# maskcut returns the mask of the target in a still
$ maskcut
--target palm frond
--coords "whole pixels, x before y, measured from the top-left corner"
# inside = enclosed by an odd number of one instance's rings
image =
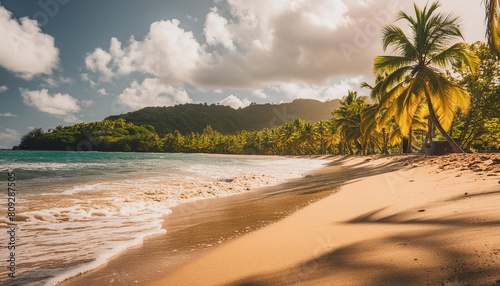
[[[428,62],[439,67],[443,68],[447,68],[451,66],[461,69],[469,68],[473,73],[478,69],[480,62],[479,57],[473,52],[469,48],[467,44],[463,43],[457,43],[442,51],[436,55],[430,58]]]
[[[413,122],[413,118],[419,105],[422,101],[423,97],[423,93],[422,82],[415,79],[408,86],[401,94],[397,99],[395,103],[398,107],[395,114],[395,118],[396,122],[400,128],[403,135],[406,136],[408,135]]]
[[[460,30],[460,23],[459,18],[451,14],[445,15],[441,14],[437,14],[430,17],[428,25],[428,29],[427,33],[428,41],[427,45],[429,49],[428,52],[431,53],[439,50],[447,46],[448,42],[458,39],[464,39]]]
[[[440,123],[446,131],[450,128],[457,110],[460,109],[464,112],[467,112],[470,104],[470,96],[466,91],[455,85],[444,76],[428,68],[423,71],[423,76],[427,79],[430,96],[436,115]]]
[[[369,136],[372,131],[377,129],[378,127],[377,117],[378,109],[378,105],[377,107],[376,103],[365,108],[361,111],[361,123],[360,125],[361,131],[364,136],[365,137]]]
[[[428,122],[427,118],[429,115],[429,110],[427,104],[423,104],[425,103],[423,101],[418,107],[413,118],[412,127],[413,130],[419,130],[426,131],[428,126]]]
[[[377,56],[374,61],[374,73],[376,74],[391,73],[398,69],[413,65],[415,62],[415,60],[410,58],[399,56]]]
[[[383,28],[383,46],[384,52],[389,46],[393,46],[394,51],[400,53],[408,58],[416,58],[417,54],[417,50],[413,43],[409,40],[402,29],[397,26],[393,25],[389,25]]]
[[[413,66],[404,66],[394,70],[390,73],[383,79],[378,82],[371,91],[372,95],[371,96],[381,97],[385,96],[383,94],[397,85],[402,82],[406,81],[409,75],[414,68]],[[377,65],[383,61],[382,57],[376,57],[374,67],[380,71],[384,70],[382,66]]]

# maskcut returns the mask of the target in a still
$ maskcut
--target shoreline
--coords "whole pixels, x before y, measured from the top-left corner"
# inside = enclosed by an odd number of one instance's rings
[[[420,277],[432,284],[472,282],[476,285],[495,285],[494,273],[500,272],[500,245],[496,245],[494,228],[500,226],[492,212],[491,203],[499,196],[498,155],[492,165],[481,153],[467,156],[468,162],[460,164],[454,156],[388,156],[340,157],[332,158],[332,163],[306,177],[284,184],[234,196],[194,202],[177,206],[164,222],[168,234],[147,238],[142,245],[125,251],[101,267],[65,281],[57,285],[102,285],[132,283],[139,285],[237,285],[258,284],[268,285],[334,283],[358,285],[378,285],[374,281],[387,285],[398,285],[402,282],[421,283]],[[268,222],[258,221],[252,218],[221,221],[223,236],[218,237],[220,229],[214,228],[212,223],[225,211],[234,217],[238,208],[251,202],[289,194],[298,186],[306,193],[322,191],[324,196],[302,202],[302,208],[295,208]],[[438,239],[427,241],[420,236],[424,233],[434,238],[440,231],[459,248],[468,249],[458,256],[456,263],[445,264],[437,257],[428,257],[427,251],[412,248],[408,241],[417,240],[430,248],[437,243],[437,251],[457,253],[456,247],[450,250]],[[480,201],[483,208],[456,218],[443,217],[443,208],[448,217],[450,201],[469,200]],[[437,196],[432,193],[420,194],[414,180],[408,177],[416,176],[428,188],[441,188],[447,191]],[[485,222],[476,227],[463,228],[463,225],[474,225],[471,215],[480,216]],[[474,252],[487,253],[489,264],[483,259],[474,264]],[[470,229],[474,235],[473,245],[462,243]],[[371,263],[366,263],[366,257],[355,257],[353,250],[367,253]],[[350,177],[332,180],[332,173],[343,172]],[[336,261],[339,255],[346,262],[345,250],[350,261],[347,267]],[[348,267],[353,265],[368,269],[363,275]],[[410,261],[399,261],[398,256],[420,256]],[[192,234],[205,232],[206,236],[193,239]],[[428,212],[438,200],[438,212]],[[357,202],[356,194],[364,199],[372,198],[367,202]],[[397,240],[401,243],[387,245],[386,239]],[[477,240],[488,241],[489,246],[478,245]],[[454,186],[456,190],[445,188],[443,181]],[[333,218],[325,226],[324,215]],[[390,262],[389,273],[380,270],[388,267],[386,259]],[[452,235],[447,234],[450,228],[457,228]],[[433,267],[421,269],[425,262]],[[464,271],[476,267],[471,275]],[[388,194],[393,204],[384,201]],[[178,240],[165,239],[169,234]],[[385,273],[385,277],[377,277],[378,272]],[[340,192],[332,191],[340,185]],[[365,190],[375,188],[373,194]],[[409,250],[399,248],[410,245]],[[247,228],[252,220],[254,225]],[[456,192],[464,192],[460,197]]]
[[[142,283],[163,277],[164,270],[172,271],[176,266],[218,246],[257,229],[262,228],[283,218],[311,202],[327,196],[336,185],[332,182],[328,184],[327,193],[315,192],[308,194],[312,189],[309,181],[312,176],[323,169],[336,168],[335,163],[336,158],[331,156],[312,156],[305,159],[313,159],[328,160],[325,166],[305,173],[305,177],[291,179],[281,184],[259,188],[251,191],[223,197],[210,198],[183,203],[171,208],[171,213],[164,216],[162,229],[167,229],[166,233],[152,236],[145,238],[142,244],[131,247],[110,258],[107,262],[97,268],[62,281],[56,285],[87,285],[91,283],[95,285],[109,285],[109,283]],[[249,207],[249,202],[254,211],[250,217],[242,210]],[[202,225],[199,221],[215,226],[215,230]],[[287,192],[297,192],[292,196],[286,196]],[[276,204],[281,204],[280,210],[276,212]],[[319,182],[317,187],[323,186],[323,182]],[[279,201],[286,201],[289,206]],[[224,221],[219,221],[222,215]],[[294,156],[284,158],[298,158]],[[304,186],[308,189],[301,190]]]

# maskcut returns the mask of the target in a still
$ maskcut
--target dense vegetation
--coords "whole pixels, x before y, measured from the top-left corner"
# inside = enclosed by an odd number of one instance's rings
[[[21,142],[19,146],[13,147],[25,150],[64,150],[71,151],[75,150],[80,151],[127,151],[150,152],[162,151],[158,144],[160,139],[152,126],[138,126],[120,119],[112,121],[106,120],[99,122],[85,123],[81,123],[65,127],[59,126],[52,130],[45,132],[40,128],[32,130],[21,138]]]
[[[461,38],[458,21],[454,16],[437,13],[439,5],[435,3],[422,9],[415,6],[415,17],[402,12],[397,19],[406,21],[411,31],[407,36],[399,26],[389,25],[383,29],[383,49],[393,47],[396,55],[383,55],[375,58],[374,67],[376,82],[372,85],[364,82],[362,86],[370,90],[370,100],[351,91],[341,100],[328,102],[332,107],[326,107],[329,114],[328,119],[322,118],[326,106],[310,100],[297,100],[287,105],[254,105],[238,110],[216,105],[198,105],[190,104],[174,107],[152,107],[118,116],[112,116],[101,122],[76,124],[68,127],[60,126],[45,133],[40,129],[33,130],[23,137],[19,149],[173,152],[199,152],[212,153],[298,155],[311,154],[360,154],[414,152],[431,152],[437,139],[445,142],[455,151],[499,152],[500,145],[500,63],[484,43],[466,44],[455,41]]]
[[[195,133],[202,133],[204,128],[209,125],[220,132],[226,134],[234,134],[243,130],[250,131],[255,131],[282,125],[299,117],[305,120],[314,122],[331,118],[331,112],[339,107],[339,100],[333,100],[325,102],[308,99],[299,99],[289,103],[284,103],[276,105],[268,104],[253,104],[247,107],[235,110],[229,106],[200,104],[187,104],[170,107],[148,107],[140,110],[106,118],[108,120],[113,120],[121,118],[137,125],[149,125],[153,126],[159,135],[163,136],[168,133],[171,133],[177,130],[182,134]]]

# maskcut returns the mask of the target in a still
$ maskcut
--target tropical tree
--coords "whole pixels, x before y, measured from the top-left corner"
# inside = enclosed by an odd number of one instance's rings
[[[299,141],[304,153],[310,155],[316,153],[315,150],[317,150],[317,146],[319,142],[319,133],[318,135],[317,129],[312,123],[306,122],[305,122],[300,132],[299,137]]]
[[[387,123],[382,120],[382,115],[384,112],[379,109],[379,104],[382,94],[375,94],[371,92],[370,95],[371,98],[375,103],[368,106],[363,110],[362,117],[361,128],[364,138],[371,138],[377,135],[378,139],[376,143],[380,143],[382,140],[381,152],[384,154],[388,154],[388,144],[387,131],[386,127]],[[363,81],[360,86],[362,88],[366,88],[371,90],[375,87]],[[384,79],[382,75],[377,75],[376,79],[376,83],[380,82],[380,81]]]
[[[414,4],[415,16],[411,16],[400,10],[397,20],[404,20],[408,21],[410,32],[408,37],[400,27],[393,25],[389,25],[383,28],[383,48],[392,47],[398,55],[386,55],[376,57],[374,63],[374,71],[376,75],[388,74],[373,88],[372,93],[381,95],[379,108],[391,110],[403,135],[408,136],[416,113],[421,103],[425,103],[428,107],[430,119],[455,152],[464,152],[449,135],[447,131],[451,126],[457,109],[467,111],[470,101],[469,94],[446,77],[445,70],[453,66],[463,69],[468,68],[474,71],[478,65],[478,58],[469,50],[467,45],[461,42],[450,45],[452,41],[463,39],[458,23],[459,19],[450,14],[446,15],[435,12],[441,5],[437,1],[429,6],[427,4],[422,10]]]
[[[471,50],[476,53],[481,61],[479,68],[476,73],[472,73],[467,70],[455,70],[452,79],[456,81],[458,85],[463,86],[471,95],[471,103],[468,114],[458,113],[454,123],[454,131],[460,137],[461,146],[464,150],[469,151],[472,145],[481,141],[490,145],[493,142],[487,142],[488,135],[496,131],[489,128],[491,120],[500,120],[500,60],[495,56],[492,53],[485,43],[477,42],[469,46]]]
[[[316,132],[319,145],[319,153],[322,154],[326,154],[326,150],[328,146],[328,139],[330,135],[330,130],[329,126],[328,121],[320,121],[315,124],[315,126]]]
[[[488,43],[493,53],[500,59],[500,0],[484,0],[485,7],[486,11],[486,23],[487,25],[486,34],[488,41]]]
[[[332,113],[333,117],[333,122],[339,133],[343,147],[339,147],[340,153],[345,146],[348,149],[350,154],[354,154],[353,146],[357,149],[356,153],[360,153],[364,150],[361,126],[361,113],[366,106],[365,99],[358,96],[357,92],[353,91],[349,91],[347,96],[344,97],[340,102],[341,106]]]

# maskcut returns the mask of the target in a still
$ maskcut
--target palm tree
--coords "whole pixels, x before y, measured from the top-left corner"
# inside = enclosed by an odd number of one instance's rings
[[[315,127],[317,135],[319,142],[319,153],[323,155],[324,154],[326,153],[327,143],[327,139],[329,135],[328,121],[320,121],[315,124]]]
[[[379,102],[382,95],[380,94],[375,94],[371,92],[370,95],[371,98],[375,103],[368,106],[363,110],[362,116],[361,129],[363,133],[365,138],[369,138],[378,137],[377,144],[380,140],[382,141],[381,152],[384,154],[388,154],[388,143],[386,129],[387,122],[382,121],[382,114],[384,111],[379,109]],[[366,82],[362,82],[360,86],[362,88],[366,88],[372,90],[375,88]],[[385,78],[381,75],[377,75],[375,82],[377,83]]]
[[[432,122],[456,153],[464,152],[448,134],[446,130],[450,128],[457,109],[467,111],[470,101],[469,94],[446,77],[445,70],[452,65],[461,68],[469,68],[474,71],[479,64],[479,60],[469,49],[465,43],[456,43],[450,46],[450,42],[459,39],[463,39],[458,23],[459,19],[450,14],[446,15],[435,12],[441,5],[437,1],[429,7],[426,5],[423,10],[414,5],[415,18],[400,10],[397,20],[407,20],[411,32],[409,38],[399,26],[389,25],[383,28],[383,47],[385,51],[391,45],[399,55],[395,56],[379,56],[375,58],[374,71],[376,75],[387,74],[373,89],[372,93],[381,95],[379,109],[391,109],[403,136],[408,136],[416,111],[421,103],[427,104]]]
[[[343,98],[340,102],[341,106],[332,113],[333,117],[333,123],[337,128],[341,138],[341,143],[348,148],[350,155],[355,154],[352,148],[353,144],[357,149],[356,153],[360,153],[363,151],[364,147],[362,143],[364,143],[363,136],[361,129],[361,114],[366,105],[364,98],[358,96],[356,91],[348,91],[348,95]],[[342,152],[343,147],[339,147],[339,151]]]
[[[312,123],[306,122],[302,124],[304,125],[300,131],[299,135],[299,139],[298,139],[300,143],[304,148],[307,155],[310,155],[316,152],[313,152],[317,149],[316,146],[319,140],[319,135],[316,128],[315,127]]]
[[[374,148],[376,147],[380,149],[383,154],[388,154],[386,135],[386,131],[384,126],[380,124],[380,120],[378,118],[378,103],[374,103],[366,106],[361,112],[361,117],[360,128],[362,136],[363,141],[363,145],[368,146],[373,150],[369,152],[374,153]]]
[[[485,7],[486,11],[486,23],[487,25],[486,34],[488,41],[488,43],[493,53],[497,55],[500,59],[500,0],[484,0]]]
[[[341,154],[342,152],[340,144],[341,144],[341,140],[336,126],[335,126],[333,119],[328,121],[329,130],[328,130],[326,138],[325,136],[326,149],[328,150],[333,154],[335,154],[335,149],[338,145],[337,154]]]

